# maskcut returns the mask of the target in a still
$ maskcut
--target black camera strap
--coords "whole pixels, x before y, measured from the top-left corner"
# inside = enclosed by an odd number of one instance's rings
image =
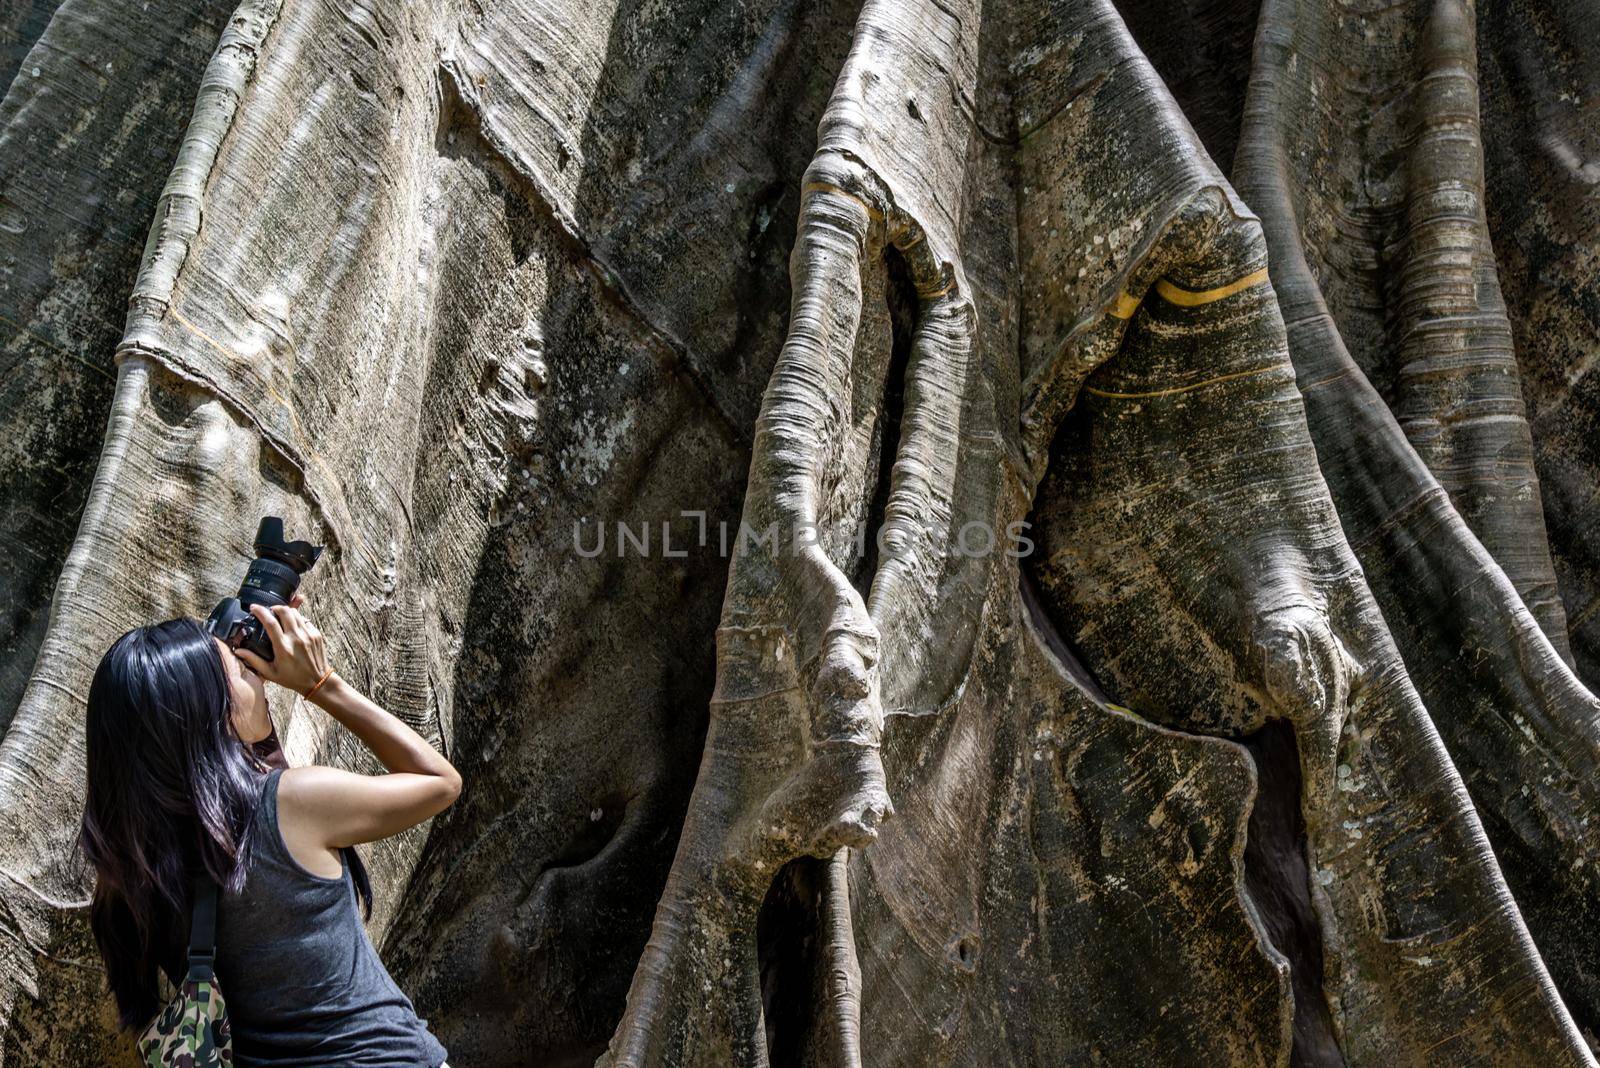
[[[215,934],[218,888],[203,868],[195,875],[192,915],[191,919],[187,971],[187,981],[210,981],[214,980]]]

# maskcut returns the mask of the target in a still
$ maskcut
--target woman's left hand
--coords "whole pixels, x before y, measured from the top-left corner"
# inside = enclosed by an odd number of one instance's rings
[[[265,680],[303,693],[324,678],[329,671],[323,634],[299,612],[298,606],[304,599],[297,593],[288,604],[268,608],[258,604],[250,605],[250,611],[259,621],[274,651],[274,660],[266,661],[247,649],[235,646],[234,653]]]

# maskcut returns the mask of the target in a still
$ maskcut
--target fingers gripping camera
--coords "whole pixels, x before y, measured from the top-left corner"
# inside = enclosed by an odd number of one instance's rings
[[[272,645],[260,622],[250,611],[250,605],[260,604],[268,608],[289,604],[300,584],[302,575],[316,563],[325,547],[302,541],[285,541],[282,517],[268,516],[261,519],[254,545],[256,556],[248,569],[237,596],[224,598],[211,613],[206,624],[208,631],[233,647],[249,650],[270,663],[275,657]]]

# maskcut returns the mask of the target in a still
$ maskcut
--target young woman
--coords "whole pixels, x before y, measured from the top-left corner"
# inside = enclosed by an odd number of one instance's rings
[[[447,808],[459,795],[461,780],[455,769],[413,730],[355,690],[328,667],[323,636],[300,612],[298,594],[290,606],[252,608],[273,644],[273,662],[229,647],[188,616],[133,629],[113,643],[94,674],[87,702],[87,797],[79,844],[96,877],[90,918],[123,1028],[137,1032],[146,1026],[165,1000],[157,986],[158,967],[176,984],[183,980],[194,872],[204,870],[219,885],[215,974],[228,1008],[237,1066],[442,1068],[447,1054],[382,965],[355,905],[358,897],[370,917],[371,885],[354,846],[396,834]],[[369,746],[390,774],[369,776],[325,766],[287,767],[278,748],[265,687],[267,681],[304,693]]]

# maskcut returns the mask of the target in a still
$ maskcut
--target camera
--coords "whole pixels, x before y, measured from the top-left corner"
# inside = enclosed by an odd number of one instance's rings
[[[205,629],[232,647],[247,649],[269,662],[275,658],[270,639],[249,609],[254,603],[266,606],[287,605],[300,585],[301,576],[313,566],[323,551],[323,546],[301,541],[285,541],[282,517],[268,516],[260,521],[254,544],[256,557],[250,565],[237,595],[220,601],[207,620]]]

